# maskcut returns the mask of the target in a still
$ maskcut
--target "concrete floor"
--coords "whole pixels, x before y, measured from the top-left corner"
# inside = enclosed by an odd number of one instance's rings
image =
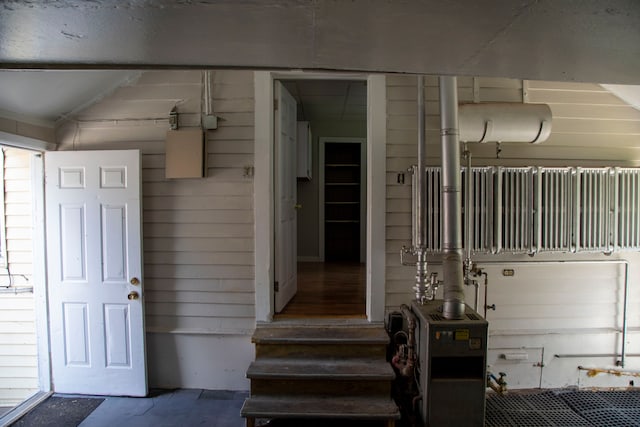
[[[245,427],[244,419],[240,417],[240,410],[247,393],[242,392],[214,391],[191,389],[183,389],[172,391],[163,390],[151,392],[150,397],[144,398],[134,398],[106,397],[103,403],[99,406],[81,423],[79,427],[165,427],[188,426],[235,427]]]
[[[566,389],[562,390],[542,390],[514,391],[502,396],[489,393],[487,399],[485,426],[490,427],[517,426],[548,426],[602,426],[640,426],[640,390],[634,389],[623,391],[595,391]],[[244,419],[239,416],[247,392],[215,391],[191,389],[174,390],[152,390],[148,398],[101,397],[104,401],[80,423],[79,427],[164,427],[187,426],[231,427],[245,427]],[[322,421],[280,420],[267,424],[267,420],[258,420],[258,425],[267,425],[275,427],[323,427],[327,425],[334,427],[378,427],[376,423],[361,423],[350,421]],[[78,423],[69,423],[62,419],[55,419],[56,414],[52,413],[44,422],[21,424],[33,427],[76,427]],[[73,399],[92,396],[53,395]]]

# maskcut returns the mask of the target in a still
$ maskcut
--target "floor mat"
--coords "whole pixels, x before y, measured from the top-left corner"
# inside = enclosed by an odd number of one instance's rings
[[[24,416],[11,425],[11,427],[76,427],[105,400],[101,398],[91,398],[65,397],[53,396],[50,397]]]

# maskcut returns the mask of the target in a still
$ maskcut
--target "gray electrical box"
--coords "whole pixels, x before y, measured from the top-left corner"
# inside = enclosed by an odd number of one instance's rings
[[[420,414],[425,426],[429,427],[452,426],[484,426],[485,412],[487,336],[488,322],[467,305],[464,320],[446,320],[442,314],[442,300],[434,300],[423,305],[413,302],[412,309],[417,317],[419,323],[416,334],[419,363],[419,373],[418,378],[423,397],[420,407]]]

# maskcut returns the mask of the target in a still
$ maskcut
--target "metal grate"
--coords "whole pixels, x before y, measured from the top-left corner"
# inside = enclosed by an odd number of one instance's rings
[[[594,410],[589,410],[580,412],[580,415],[596,426],[603,427],[618,427],[623,426],[627,427],[640,426],[640,420],[635,420],[628,417],[618,410],[616,409],[596,409]]]
[[[617,211],[614,218],[615,223],[616,245],[616,250],[640,250],[640,169],[616,168],[615,173],[616,177],[614,183],[615,187],[614,196],[614,207]]]
[[[463,224],[467,223],[467,215],[471,215],[471,228],[470,232],[471,236],[470,242],[472,251],[476,252],[489,253],[493,250],[494,218],[493,210],[494,206],[493,196],[494,196],[494,167],[478,167],[476,168],[471,168],[471,190],[470,210],[468,213],[463,210]],[[462,168],[462,194],[463,206],[466,206],[467,190],[466,168]],[[463,227],[463,234],[466,239],[466,227]]]
[[[640,251],[640,169],[622,168],[556,168],[534,167],[518,168],[496,167],[476,167],[471,169],[471,205],[468,213],[464,211],[462,221],[466,224],[467,215],[471,215],[470,230],[463,230],[470,233],[471,250],[477,253],[489,253],[582,252]],[[425,246],[429,254],[441,253],[442,236],[441,169],[437,167],[427,167],[425,181],[426,210],[423,217],[426,229]],[[412,166],[412,224],[415,231],[417,223],[416,209],[417,197],[417,166]],[[466,179],[463,179],[463,200],[467,196]],[[466,178],[466,167],[461,171]]]
[[[426,170],[425,188],[426,206],[426,217],[424,223],[426,227],[426,245],[427,251],[433,253],[440,252],[442,247],[441,237],[442,231],[441,214],[441,173],[440,168],[434,167],[427,167]]]
[[[544,252],[567,252],[571,250],[571,232],[573,208],[570,202],[573,195],[572,182],[572,170],[568,168],[537,168],[535,173],[536,179],[535,191],[536,195],[535,211],[536,215],[536,250]]]
[[[498,167],[496,174],[496,192],[495,203],[496,223],[495,252],[529,253],[533,251],[532,237],[533,233],[533,168],[508,168]]]
[[[610,168],[586,169],[578,168],[576,175],[576,191],[575,198],[576,220],[577,227],[575,241],[576,251],[602,252],[612,252],[611,218],[611,188],[613,180]]]

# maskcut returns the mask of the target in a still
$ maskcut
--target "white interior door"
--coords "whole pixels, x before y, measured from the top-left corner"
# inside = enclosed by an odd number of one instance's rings
[[[137,150],[122,151],[50,152],[45,155],[45,179],[48,270],[52,376],[55,392],[108,395],[146,396],[147,382],[145,353],[141,243],[140,155]]]
[[[277,284],[275,295],[275,311],[280,312],[297,292],[297,251],[296,176],[297,108],[295,100],[279,81],[275,81],[274,93],[276,98],[275,125],[275,201],[275,280]]]

